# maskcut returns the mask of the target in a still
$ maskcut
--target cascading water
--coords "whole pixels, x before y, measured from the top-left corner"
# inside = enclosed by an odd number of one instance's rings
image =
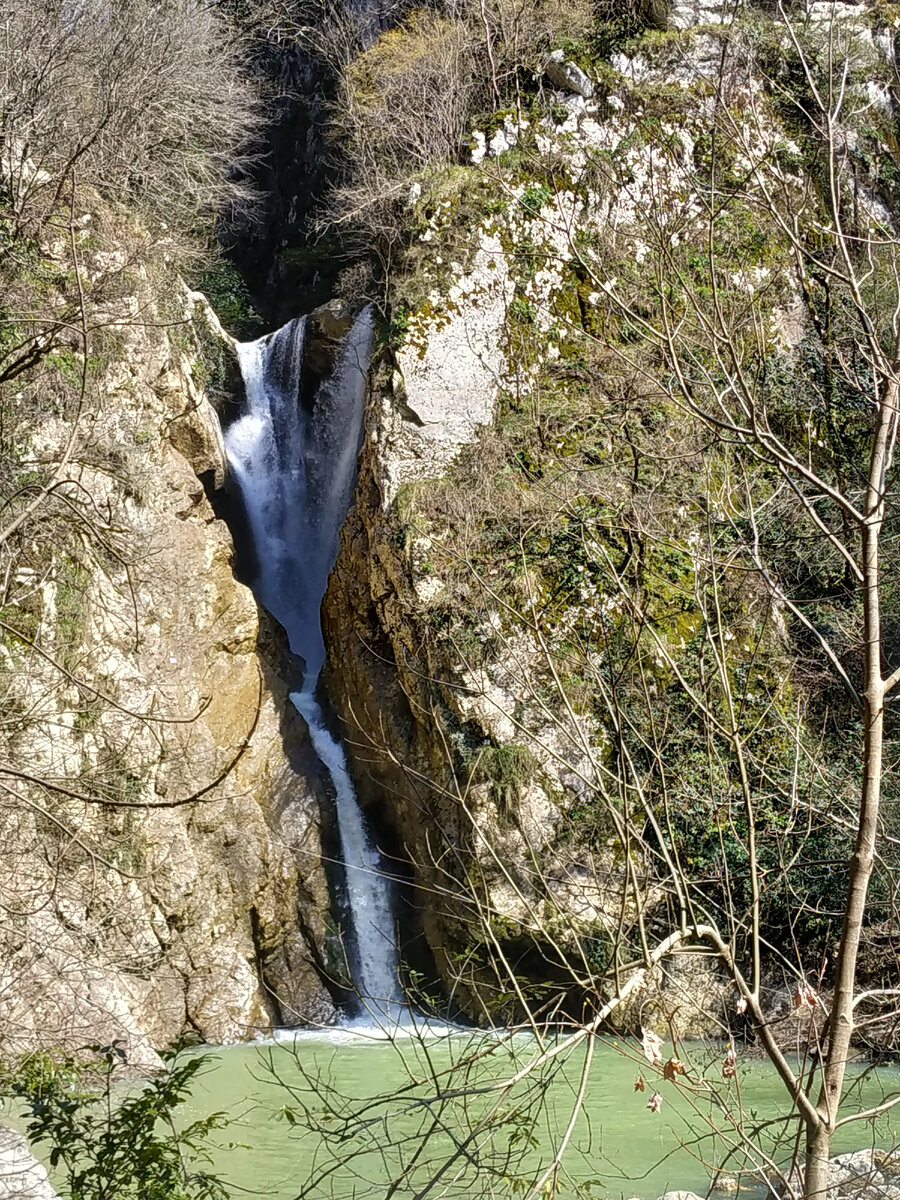
[[[254,590],[261,602],[284,627],[292,651],[305,661],[302,691],[290,694],[292,702],[308,724],[313,747],[330,774],[335,788],[338,827],[355,945],[357,990],[368,1011],[380,1019],[396,1020],[402,1011],[389,883],[380,870],[379,855],[371,841],[348,774],[343,747],[329,734],[314,693],[325,656],[319,610],[337,553],[340,530],[351,498],[361,435],[366,379],[374,336],[371,312],[367,308],[357,319],[343,345],[332,374],[318,385],[309,408],[303,405],[301,394],[306,318],[300,318],[258,341],[237,346],[246,394],[245,410],[225,432],[225,450],[233,478],[240,489],[258,562]]]

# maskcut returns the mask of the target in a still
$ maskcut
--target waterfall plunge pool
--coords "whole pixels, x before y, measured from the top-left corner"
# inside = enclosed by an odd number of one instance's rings
[[[734,1127],[722,1108],[742,1117],[746,1129],[770,1122],[790,1110],[783,1087],[766,1061],[739,1058],[736,1080],[720,1078],[724,1047],[702,1044],[678,1047],[690,1069],[704,1073],[716,1090],[711,1098],[657,1079],[631,1040],[596,1039],[587,1063],[585,1041],[560,1054],[504,1095],[494,1085],[520,1071],[537,1053],[531,1036],[451,1030],[399,1030],[394,1036],[352,1027],[215,1050],[196,1086],[185,1122],[221,1109],[230,1116],[213,1152],[213,1169],[224,1177],[231,1196],[260,1195],[276,1200],[440,1196],[460,1200],[527,1195],[528,1188],[511,1189],[510,1177],[534,1181],[569,1130],[567,1149],[556,1194],[556,1198],[629,1197],[651,1200],[672,1189],[709,1192],[713,1163],[722,1161]],[[852,1066],[846,1112],[869,1107],[900,1088],[900,1069]],[[890,1120],[884,1116],[874,1125],[859,1123],[838,1132],[834,1151],[894,1145]],[[779,1162],[789,1157],[796,1128],[769,1124],[761,1140]],[[663,1097],[661,1112],[649,1111],[646,1104],[657,1086]],[[739,1175],[740,1157],[732,1157],[723,1174]],[[764,1193],[747,1178],[747,1197]],[[634,1090],[639,1074],[646,1080],[646,1091]],[[409,1172],[393,1192],[390,1182]],[[584,1104],[572,1120],[581,1090]]]

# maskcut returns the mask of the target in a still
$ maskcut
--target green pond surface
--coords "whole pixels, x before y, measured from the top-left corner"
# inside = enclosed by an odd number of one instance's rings
[[[380,1030],[351,1027],[205,1051],[206,1064],[179,1119],[183,1124],[215,1112],[227,1113],[227,1123],[214,1134],[209,1168],[222,1177],[232,1197],[362,1199],[525,1197],[563,1142],[567,1146],[554,1192],[546,1188],[539,1194],[556,1199],[631,1197],[650,1200],[674,1189],[708,1193],[716,1166],[740,1178],[747,1200],[763,1194],[746,1158],[728,1149],[739,1144],[738,1125],[780,1163],[789,1158],[797,1126],[779,1120],[791,1111],[784,1088],[768,1062],[739,1056],[735,1079],[722,1079],[723,1046],[696,1043],[678,1047],[688,1073],[673,1083],[644,1061],[639,1044],[630,1040],[558,1038],[544,1043],[545,1060],[533,1036],[430,1028],[387,1036]],[[900,1091],[899,1070],[851,1065],[845,1112],[867,1109]],[[840,1130],[834,1150],[895,1145],[890,1121],[885,1116]],[[657,1088],[663,1098],[660,1112],[646,1107]],[[519,1074],[521,1080],[507,1091],[496,1085]],[[645,1078],[645,1091],[634,1089],[639,1076]]]
[[[789,1156],[796,1128],[771,1121],[790,1112],[784,1089],[769,1063],[739,1059],[735,1080],[722,1079],[723,1047],[697,1044],[679,1048],[689,1073],[677,1083],[661,1079],[643,1060],[636,1042],[594,1039],[588,1059],[587,1042],[564,1039],[544,1045],[559,1052],[505,1093],[494,1086],[534,1061],[539,1049],[532,1037],[452,1031],[388,1038],[373,1031],[338,1030],[271,1043],[217,1049],[196,1085],[188,1119],[221,1109],[230,1117],[212,1157],[235,1197],[252,1194],[286,1200],[290,1197],[336,1198],[445,1196],[459,1198],[525,1195],[564,1138],[568,1142],[555,1196],[638,1197],[649,1200],[672,1188],[708,1192],[713,1170],[736,1142],[735,1121],[748,1131],[770,1121],[762,1140],[780,1162]],[[851,1066],[847,1111],[869,1108],[900,1088],[900,1071]],[[884,1116],[876,1123],[858,1123],[839,1133],[835,1150],[894,1144],[890,1124]],[[738,1152],[726,1164],[728,1173],[737,1174],[749,1164]],[[649,1111],[646,1104],[657,1087],[664,1098],[660,1112]],[[714,1094],[695,1082],[701,1075],[708,1080]],[[646,1091],[635,1090],[637,1076],[645,1077]]]

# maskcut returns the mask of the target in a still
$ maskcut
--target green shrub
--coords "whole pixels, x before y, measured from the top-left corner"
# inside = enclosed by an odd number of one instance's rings
[[[372,46],[343,68],[333,115],[333,135],[345,155],[345,176],[335,198],[339,216],[361,226],[380,240],[397,241],[404,228],[402,208],[414,180],[431,176],[461,156],[472,120],[521,103],[523,87],[533,89],[535,77],[540,78],[548,51],[559,43],[586,36],[592,27],[593,11],[589,0],[484,0],[464,0],[439,11],[426,7],[413,12],[402,24],[383,33]]]
[[[538,765],[533,753],[525,746],[515,743],[486,747],[480,753],[478,764],[479,774],[489,782],[491,795],[501,814],[505,816],[511,815],[525,785],[533,779]]]
[[[200,271],[190,277],[191,286],[205,294],[224,328],[233,335],[243,340],[249,340],[260,335],[262,319],[256,310],[248,288],[239,272],[228,260],[218,255]]]
[[[0,1088],[6,1095],[26,1102],[27,1134],[32,1143],[46,1148],[50,1167],[62,1180],[63,1189],[72,1200],[226,1200],[228,1193],[222,1182],[203,1168],[208,1159],[206,1145],[211,1132],[225,1124],[225,1115],[219,1112],[180,1127],[177,1120],[180,1108],[190,1096],[192,1082],[207,1061],[199,1056],[188,1059],[170,1058],[165,1071],[136,1090],[126,1090],[121,1075],[128,1059],[119,1045],[88,1047],[97,1056],[93,1061],[78,1060],[69,1055],[32,1054],[6,1067],[0,1076]]]

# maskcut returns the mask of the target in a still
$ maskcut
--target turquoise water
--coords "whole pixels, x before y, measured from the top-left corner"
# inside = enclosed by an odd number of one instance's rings
[[[558,1197],[638,1197],[650,1200],[668,1189],[709,1190],[713,1168],[723,1162],[733,1176],[751,1165],[737,1147],[741,1128],[783,1162],[796,1130],[779,1119],[790,1111],[784,1089],[768,1063],[739,1060],[736,1080],[726,1081],[721,1076],[722,1048],[697,1045],[680,1049],[689,1072],[676,1083],[657,1079],[631,1041],[560,1042],[548,1044],[554,1054],[507,1091],[496,1086],[534,1062],[540,1051],[531,1037],[450,1032],[389,1040],[373,1032],[335,1031],[272,1044],[254,1044],[216,1050],[197,1086],[187,1119],[221,1110],[230,1115],[214,1153],[214,1169],[224,1176],[234,1197],[252,1194],[273,1198],[454,1197],[526,1196],[563,1141],[568,1145],[556,1180]],[[849,1107],[869,1107],[900,1087],[900,1072],[854,1068]],[[893,1144],[890,1125],[884,1117],[876,1126],[857,1124],[841,1134],[836,1149]],[[657,1086],[664,1100],[658,1114],[645,1107]],[[638,1074],[646,1079],[646,1091],[634,1090]]]

